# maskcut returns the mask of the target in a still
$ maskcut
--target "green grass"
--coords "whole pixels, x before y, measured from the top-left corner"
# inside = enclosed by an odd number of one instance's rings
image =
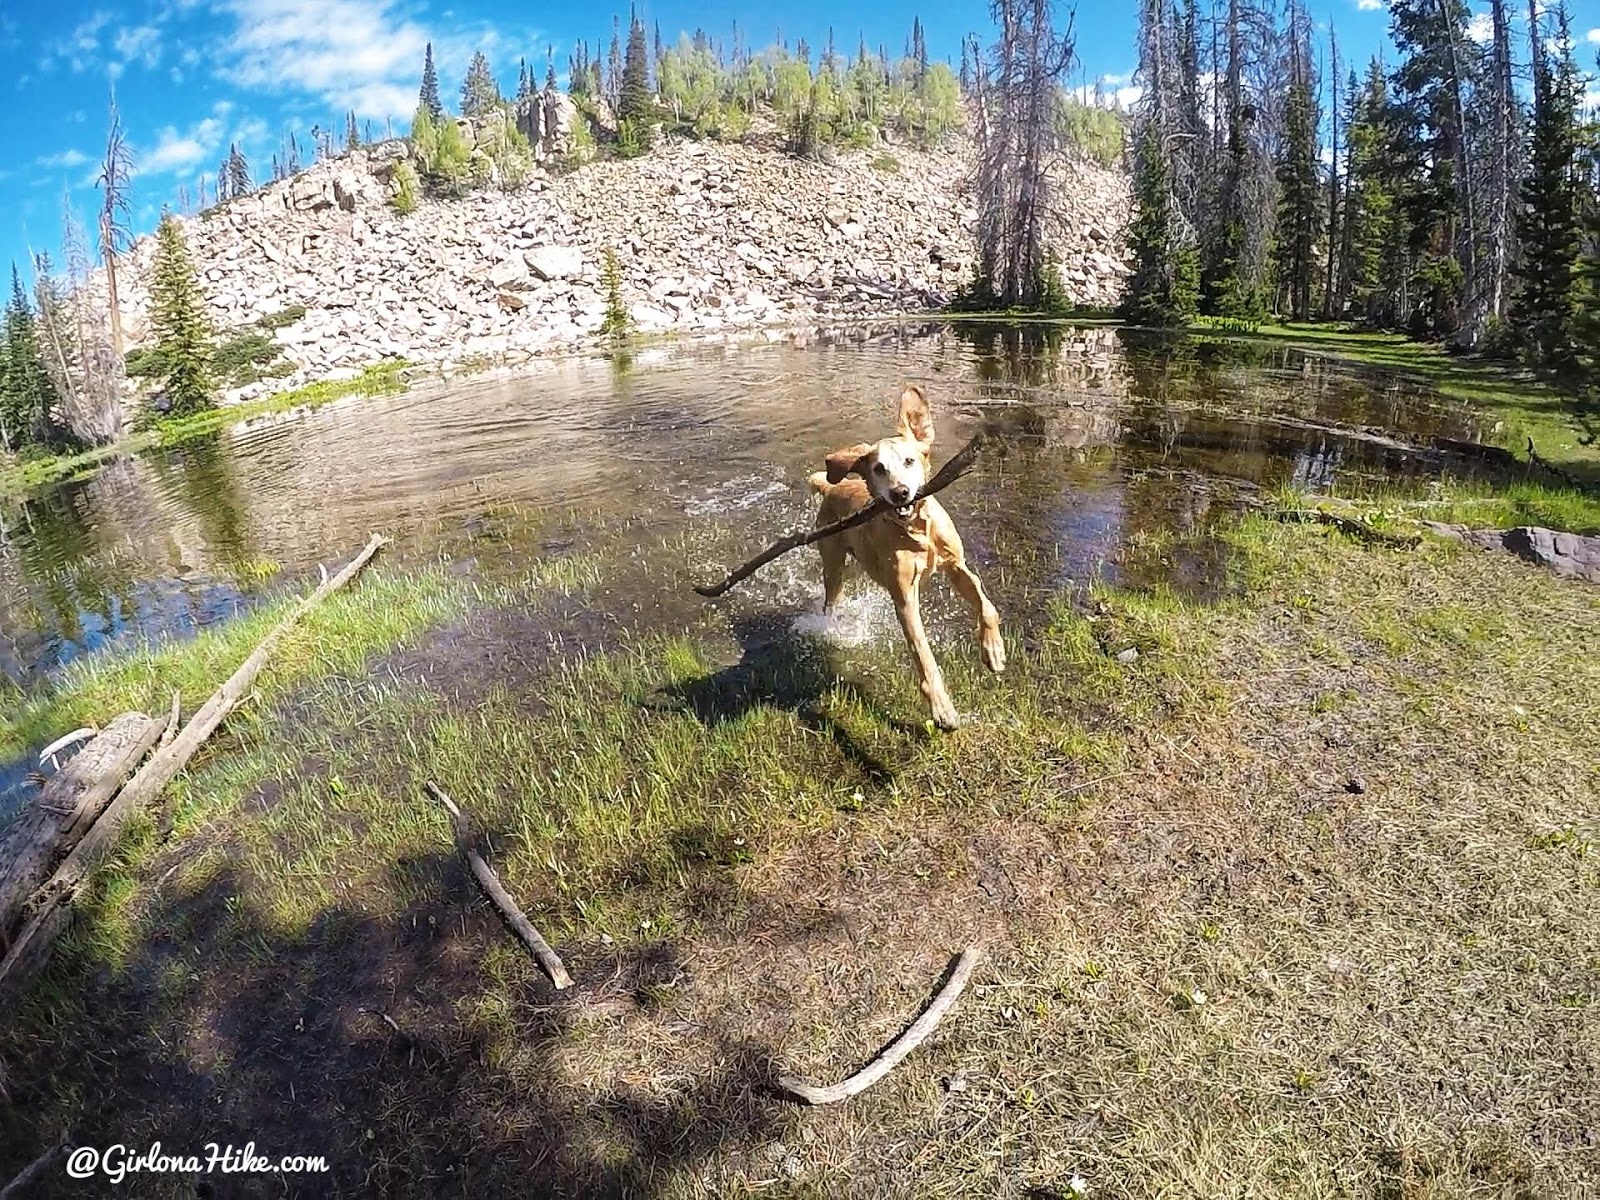
[[[148,450],[178,445],[255,417],[300,408],[313,408],[350,395],[370,396],[404,391],[407,386],[405,374],[407,364],[398,360],[367,367],[355,379],[314,383],[241,404],[217,408],[183,418],[166,421],[138,430],[113,443],[78,454],[46,457],[7,465],[0,462],[0,497],[19,495],[66,480],[90,476],[111,459]]]

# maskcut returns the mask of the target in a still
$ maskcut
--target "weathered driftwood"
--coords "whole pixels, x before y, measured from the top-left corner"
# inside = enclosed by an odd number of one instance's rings
[[[953,1006],[965,988],[982,953],[981,945],[975,944],[968,947],[959,958],[949,980],[922,1015],[893,1043],[868,1066],[839,1084],[823,1087],[811,1085],[791,1076],[780,1076],[777,1081],[782,1089],[812,1105],[828,1104],[850,1098],[877,1083],[924,1041]]]
[[[462,811],[446,793],[430,780],[424,786],[428,793],[445,807],[452,818],[458,847],[466,859],[481,888],[536,960],[558,990],[572,986],[574,982],[559,956],[532,924],[500,882],[496,874],[473,845],[470,831]]]
[[[62,769],[49,778],[30,804],[26,805],[0,835],[0,948],[20,923],[23,905],[97,818],[128,775],[154,745],[162,730],[162,722],[137,711],[119,715]]]
[[[46,963],[53,939],[67,923],[75,893],[94,866],[114,847],[122,826],[130,814],[156,797],[183,768],[250,688],[280,640],[317,604],[352,580],[387,540],[375,534],[360,554],[341,571],[299,602],[267,635],[247,659],[193,716],[176,737],[157,751],[112,800],[51,877],[30,899],[28,919],[0,961],[0,995],[24,982]]]
[[[769,548],[728,574],[721,582],[713,585],[696,586],[693,591],[706,598],[716,598],[755,573],[760,568],[786,553],[861,525],[891,510],[892,506],[876,499],[866,507],[848,517],[820,528],[789,535],[772,544]],[[950,459],[918,493],[918,499],[930,496],[944,489],[969,472],[975,463],[987,434],[981,430],[954,456]]]
[[[1312,523],[1330,526],[1370,544],[1378,544],[1404,549],[1414,549],[1422,539],[1416,535],[1399,535],[1380,530],[1364,522],[1318,509],[1268,509],[1266,515],[1275,520],[1291,523]]]

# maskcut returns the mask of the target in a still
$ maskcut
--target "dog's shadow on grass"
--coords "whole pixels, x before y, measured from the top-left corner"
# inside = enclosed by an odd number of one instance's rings
[[[734,618],[731,629],[741,651],[741,659],[710,674],[659,689],[645,701],[651,708],[688,711],[707,727],[733,721],[761,707],[792,711],[803,726],[828,739],[872,784],[882,786],[893,781],[893,770],[849,729],[826,711],[828,697],[842,694],[872,714],[876,720],[906,735],[914,735],[915,727],[889,716],[873,696],[839,670],[838,655],[821,638],[795,632],[787,618],[746,616]]]

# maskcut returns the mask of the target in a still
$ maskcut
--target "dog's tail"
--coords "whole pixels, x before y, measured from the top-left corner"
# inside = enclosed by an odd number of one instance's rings
[[[831,486],[826,471],[820,471],[812,474],[808,480],[811,490],[820,495],[825,495]]]

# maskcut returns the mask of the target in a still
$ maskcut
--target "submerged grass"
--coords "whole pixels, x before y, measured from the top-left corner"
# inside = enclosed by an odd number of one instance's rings
[[[0,695],[0,759],[12,757],[65,732],[134,709],[156,714],[167,711],[173,691],[181,693],[183,713],[192,713],[250,653],[271,628],[300,600],[292,595],[185,640],[142,646],[132,651],[91,656],[71,664],[58,679],[39,692],[10,691]],[[377,564],[364,574],[359,585],[336,593],[302,620],[282,642],[255,688],[258,701],[273,701],[293,685],[322,676],[359,669],[367,656],[462,611],[474,593],[470,585],[439,567],[403,573]]]
[[[0,1037],[29,1125],[0,1113],[0,1172],[63,1129],[136,1143],[178,1131],[328,1154],[343,1191],[471,1188],[591,1195],[1066,1195],[1079,1175],[1100,1195],[1577,1195],[1600,1186],[1590,1142],[1600,1103],[1587,1082],[1600,1067],[1600,766],[1592,742],[1593,696],[1600,693],[1600,598],[1508,559],[1430,542],[1413,553],[1368,549],[1329,530],[1248,518],[1223,526],[1232,590],[1218,604],[1102,586],[1013,638],[1009,673],[988,677],[967,641],[939,647],[952,692],[977,718],[954,736],[932,735],[898,652],[784,640],[728,663],[692,638],[653,637],[468,694],[400,659],[362,670],[360,648],[338,646],[391,606],[413,630],[460,600],[454,577],[404,585],[375,574],[308,641],[280,690],[230,723],[231,746],[185,776],[95,885],[61,958]],[[774,1100],[766,1085],[777,1066],[829,1080],[854,1069],[904,1026],[956,948],[981,935],[994,945],[970,992],[934,1039],[860,1104],[804,1113]],[[576,998],[558,999],[481,905],[456,859],[446,818],[419,790],[431,777],[471,811],[490,861],[581,980]],[[104,699],[162,695],[163,671],[128,668],[71,694]],[[529,577],[526,588],[590,589],[591,569]],[[494,589],[491,604],[526,604],[532,592]]]
[[[110,444],[81,453],[26,460],[9,465],[0,462],[0,497],[23,495],[41,487],[91,475],[111,459],[148,450],[175,446],[256,417],[302,408],[314,408],[351,395],[367,396],[405,391],[407,363],[397,360],[367,367],[354,379],[313,383],[257,400],[210,410],[162,422],[134,432]]]
[[[1449,353],[1438,344],[1419,342],[1403,335],[1349,329],[1331,325],[1294,323],[1262,326],[1246,336],[1281,341],[1347,360],[1372,365],[1428,384],[1444,396],[1464,402],[1496,418],[1492,440],[1524,457],[1530,439],[1541,457],[1592,486],[1600,486],[1600,441],[1591,437],[1576,414],[1576,398],[1518,366]]]

